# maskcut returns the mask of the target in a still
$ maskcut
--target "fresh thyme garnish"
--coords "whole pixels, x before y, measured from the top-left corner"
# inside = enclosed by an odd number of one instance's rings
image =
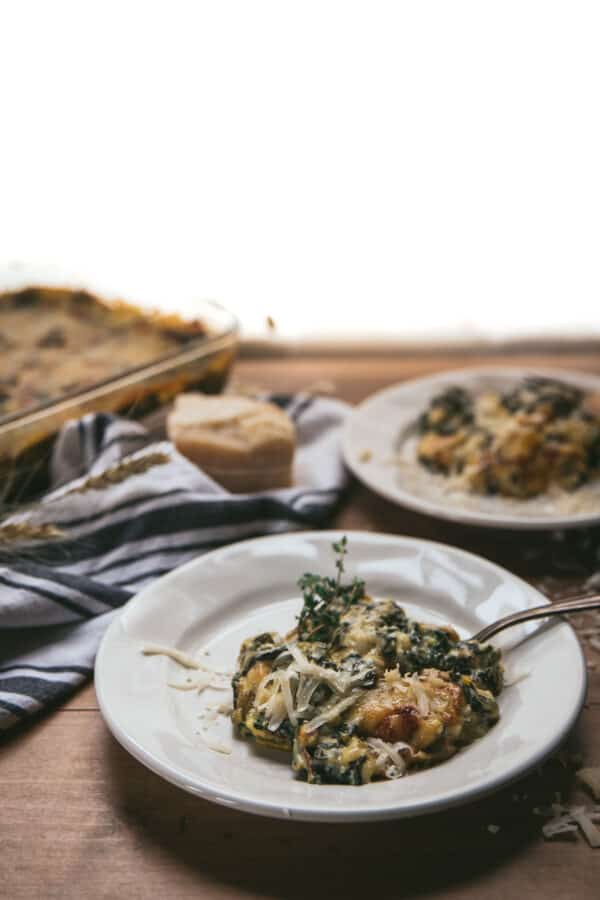
[[[303,596],[303,607],[299,616],[298,637],[300,641],[317,641],[327,643],[332,643],[340,623],[340,617],[345,610],[359,601],[365,594],[365,583],[357,578],[345,585],[341,582],[344,571],[344,558],[347,553],[347,536],[332,545],[334,551],[337,556],[335,563],[337,578],[306,573],[297,581]]]
[[[335,567],[338,573],[336,584],[336,589],[340,588],[342,574],[344,573],[344,558],[347,553],[347,537],[344,535],[340,541],[331,545],[334,551],[338,556],[335,562]]]

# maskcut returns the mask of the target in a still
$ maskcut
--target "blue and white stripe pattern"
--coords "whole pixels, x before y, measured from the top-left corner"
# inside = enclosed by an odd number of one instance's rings
[[[298,441],[294,487],[246,495],[228,493],[182,456],[168,442],[152,443],[143,426],[114,416],[95,414],[66,424],[56,443],[51,468],[54,490],[33,510],[12,519],[55,524],[65,537],[35,545],[35,549],[19,554],[15,547],[0,557],[0,729],[8,729],[48,706],[62,701],[91,674],[98,643],[117,610],[139,589],[175,567],[217,546],[257,535],[323,526],[335,507],[347,482],[340,451],[340,430],[349,407],[338,400],[301,395],[268,397],[286,410],[296,424]],[[164,452],[170,461],[101,490],[72,493],[72,488],[91,475],[97,475],[129,455]]]

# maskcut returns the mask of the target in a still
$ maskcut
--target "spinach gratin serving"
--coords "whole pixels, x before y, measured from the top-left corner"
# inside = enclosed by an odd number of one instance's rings
[[[347,542],[345,537],[335,545],[337,577],[306,574],[298,581],[304,599],[296,628],[284,637],[268,632],[243,641],[233,682],[233,721],[242,735],[262,745],[289,753],[293,770],[310,783],[359,785],[378,780],[399,778],[409,771],[430,766],[449,758],[464,746],[485,734],[500,717],[496,698],[504,682],[499,650],[470,641],[461,641],[453,628],[429,626],[410,619],[394,601],[369,597],[363,581],[342,582]]]
[[[417,450],[418,461],[430,471],[453,479],[455,485],[473,493],[525,499],[553,492],[571,492],[600,476],[600,394],[585,394],[576,386],[548,378],[528,377],[508,392],[487,392],[476,394],[461,387],[450,387],[434,397],[418,422],[420,437]]]

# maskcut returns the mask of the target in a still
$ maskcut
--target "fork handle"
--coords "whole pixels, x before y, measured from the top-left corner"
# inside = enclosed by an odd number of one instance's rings
[[[507,627],[531,620],[568,613],[572,613],[595,609],[600,609],[600,594],[586,597],[582,597],[524,610],[506,616],[489,625],[476,634],[472,639],[478,642],[488,641],[491,637]]]

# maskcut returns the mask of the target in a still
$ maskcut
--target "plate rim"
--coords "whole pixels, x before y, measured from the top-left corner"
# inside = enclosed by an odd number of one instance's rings
[[[512,516],[508,513],[492,513],[448,505],[425,498],[421,498],[401,488],[388,489],[372,477],[371,462],[362,463],[349,448],[351,428],[362,412],[372,404],[383,399],[388,395],[393,396],[400,390],[416,385],[436,384],[441,378],[470,375],[476,376],[536,375],[557,379],[562,376],[577,382],[594,383],[600,391],[600,375],[568,369],[553,369],[544,367],[492,366],[466,367],[444,369],[437,372],[400,381],[372,393],[352,409],[343,426],[341,444],[344,462],[357,479],[375,493],[397,506],[404,507],[430,517],[471,526],[522,531],[567,529],[589,526],[600,522],[600,511],[559,516]]]
[[[176,579],[182,571],[194,568],[207,558],[231,547],[244,549],[249,545],[265,542],[274,542],[297,535],[307,539],[335,539],[347,534],[349,541],[354,536],[376,541],[392,540],[409,545],[426,545],[473,559],[510,578],[538,596],[542,604],[550,605],[550,600],[528,582],[496,563],[469,551],[441,542],[404,535],[348,529],[329,529],[291,532],[255,537],[217,548],[186,562],[162,576],[129,599],[109,626],[103,637],[97,653],[94,668],[94,685],[101,715],[114,738],[139,762],[159,777],[193,795],[228,808],[266,817],[300,821],[342,823],[407,819],[462,806],[485,797],[521,778],[553,753],[573,727],[582,710],[588,686],[588,673],[582,646],[572,626],[566,621],[560,622],[571,634],[578,657],[581,675],[577,700],[561,729],[547,745],[536,754],[534,758],[516,766],[509,774],[495,776],[483,786],[469,789],[464,793],[448,799],[440,798],[422,801],[418,805],[399,808],[393,806],[345,810],[339,809],[316,810],[306,806],[289,808],[273,801],[259,801],[244,797],[234,790],[217,788],[205,779],[192,780],[159,759],[128,734],[112,715],[102,687],[102,670],[112,635],[120,626],[122,617],[130,605],[142,603],[145,593]]]

